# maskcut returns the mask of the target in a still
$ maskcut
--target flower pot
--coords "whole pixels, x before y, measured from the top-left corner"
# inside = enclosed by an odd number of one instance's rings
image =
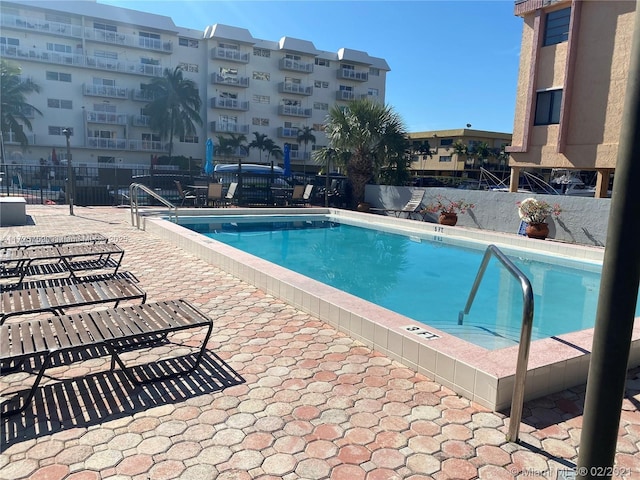
[[[357,211],[362,212],[369,212],[370,210],[370,204],[366,202],[359,202],[357,206]]]
[[[525,231],[526,235],[530,238],[541,239],[543,240],[546,239],[549,233],[549,227],[547,223],[531,223],[526,226]]]
[[[439,215],[438,221],[440,224],[450,226],[454,226],[457,224],[458,218],[456,213],[453,213],[441,212],[440,217]]]

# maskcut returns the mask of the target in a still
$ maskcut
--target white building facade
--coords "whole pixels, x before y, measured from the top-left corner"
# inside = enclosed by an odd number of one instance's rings
[[[289,142],[293,167],[311,166],[311,152],[328,144],[322,130],[329,109],[335,105],[346,105],[354,99],[369,98],[384,103],[386,75],[390,69],[385,60],[370,56],[364,52],[343,48],[336,52],[318,51],[312,42],[288,37],[275,41],[255,39],[247,29],[215,24],[202,31],[178,27],[168,17],[87,1],[3,1],[0,5],[0,57],[21,67],[23,77],[32,79],[40,88],[40,92],[31,94],[26,101],[43,113],[26,112],[34,128],[26,134],[30,143],[25,149],[16,142],[13,132],[3,133],[6,163],[36,163],[53,159],[64,160],[66,153],[65,127],[73,130],[70,140],[74,164],[92,166],[118,163],[129,166],[149,166],[153,158],[167,155],[169,139],[160,137],[149,128],[149,118],[142,112],[149,100],[144,87],[155,77],[161,77],[165,69],[183,68],[184,76],[197,84],[201,95],[203,124],[195,136],[174,138],[173,156],[183,156],[199,162],[204,158],[206,141],[231,134],[245,135],[248,143],[255,138],[254,132],[265,135],[282,148]],[[298,128],[314,128],[315,144],[297,144]],[[265,154],[251,149],[242,161],[266,161]]]

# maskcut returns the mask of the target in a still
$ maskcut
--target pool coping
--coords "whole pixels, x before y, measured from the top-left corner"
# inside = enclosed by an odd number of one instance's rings
[[[305,312],[316,316],[352,338],[419,372],[478,404],[495,411],[508,410],[512,398],[518,346],[488,350],[319,282],[209,238],[154,215],[158,211],[143,212],[143,228],[208,262]],[[503,248],[515,248],[596,262],[602,262],[604,248],[530,239],[521,236],[461,227],[451,227],[419,221],[330,208],[232,208],[228,209],[180,209],[180,216],[203,215],[224,215],[331,214],[346,222],[364,223],[386,229],[401,229],[415,233],[423,238],[487,241]],[[586,382],[593,336],[592,328],[554,337],[533,341],[530,350],[525,392],[525,401],[560,391]],[[629,359],[629,368],[640,365],[640,325],[634,325],[633,338]]]

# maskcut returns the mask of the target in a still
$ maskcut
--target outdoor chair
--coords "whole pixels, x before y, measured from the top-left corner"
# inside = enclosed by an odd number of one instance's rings
[[[6,323],[0,326],[0,367],[1,373],[15,371],[27,360],[35,358],[40,367],[30,390],[21,390],[1,404],[0,414],[7,416],[24,411],[30,404],[45,372],[51,365],[54,358],[59,362],[75,361],[76,356],[66,353],[81,352],[91,355],[107,352],[111,357],[111,370],[118,364],[128,379],[137,386],[190,373],[197,368],[204,353],[213,328],[213,321],[185,300],[170,300],[148,304],[134,305],[62,316],[56,316],[45,319]],[[155,355],[150,357],[150,366],[145,365],[127,366],[120,357],[120,353],[134,344],[149,345],[149,339],[188,329],[199,329],[205,328],[204,336],[195,356],[188,367],[180,370],[164,368]]]
[[[207,200],[207,206],[218,206],[224,202],[223,195],[223,185],[220,183],[208,183]]]
[[[184,190],[180,181],[174,180],[175,184],[178,191],[178,194],[181,200],[181,206],[184,206],[185,202],[190,202],[193,206],[197,206],[197,195],[193,192]]]
[[[237,201],[235,197],[238,185],[237,182],[232,182],[229,186],[226,194],[224,198],[225,202],[225,205],[230,205]]]
[[[302,185],[295,185],[290,199],[290,203],[295,205],[296,204],[300,204],[298,203],[302,202],[305,189],[306,188]]]
[[[393,213],[396,217],[400,217],[402,214],[406,214],[406,218],[411,218],[412,214],[416,213],[420,210],[424,196],[425,192],[424,190],[414,190],[409,201],[400,209],[370,209],[373,211],[378,211],[386,213]]]

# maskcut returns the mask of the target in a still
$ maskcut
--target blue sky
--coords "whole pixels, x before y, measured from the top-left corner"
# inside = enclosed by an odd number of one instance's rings
[[[102,3],[169,16],[179,26],[202,30],[209,25],[220,23],[248,29],[255,38],[276,41],[285,36],[311,40],[317,49],[336,52],[343,47],[365,51],[372,56],[384,58],[392,69],[388,74],[386,102],[402,117],[409,132],[444,129],[463,128],[469,123],[475,129],[512,133],[522,24],[522,19],[513,15],[514,2],[510,0],[384,1],[299,1],[145,0],[97,0]]]

